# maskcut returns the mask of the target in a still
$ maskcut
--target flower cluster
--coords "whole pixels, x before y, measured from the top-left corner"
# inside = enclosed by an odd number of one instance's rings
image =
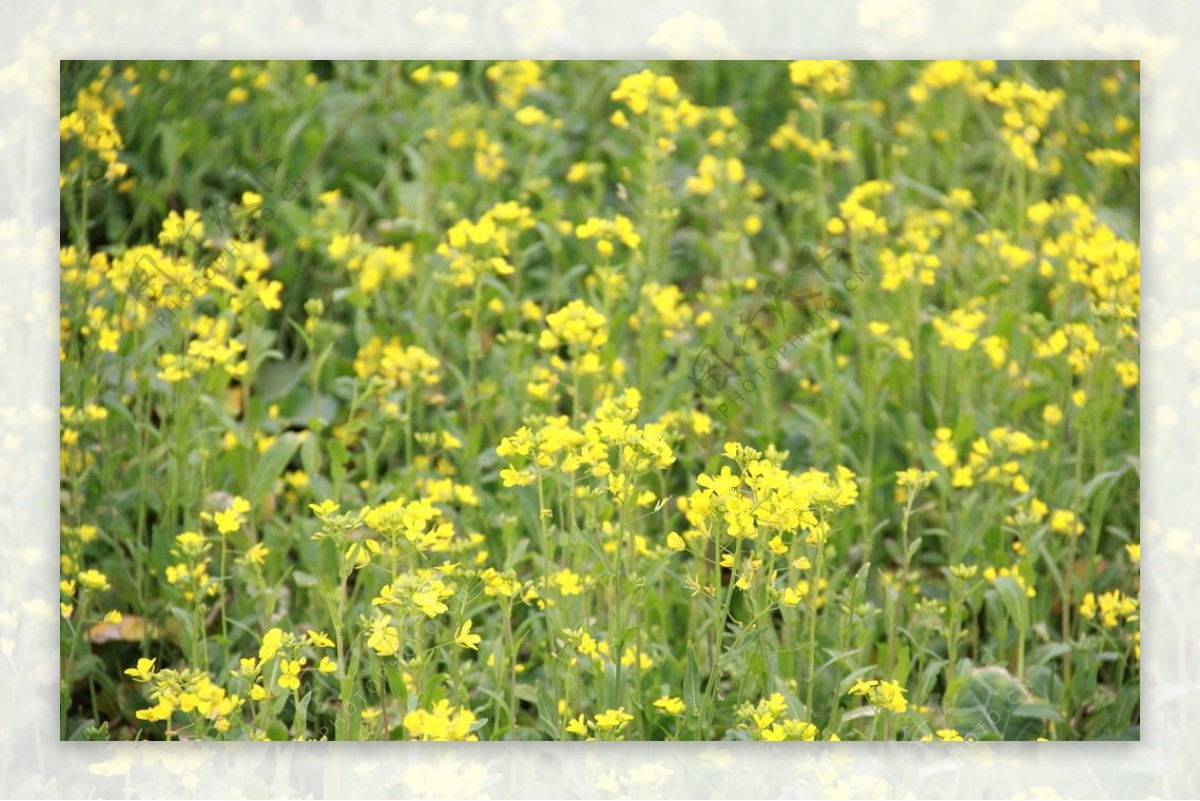
[[[445,239],[437,248],[437,253],[448,260],[450,282],[457,287],[467,287],[475,285],[485,273],[503,276],[511,275],[516,269],[509,259],[520,233],[534,226],[535,222],[529,209],[512,200],[496,204],[476,220],[462,219],[447,231]]]
[[[746,703],[737,710],[737,716],[744,722],[739,725],[750,731],[751,736],[756,740],[772,742],[777,741],[815,741],[818,731],[815,725],[795,718],[790,715],[789,704],[781,693],[774,693],[770,697],[762,699],[756,704]]]
[[[862,696],[875,708],[899,713],[907,712],[908,703],[905,697],[906,690],[897,681],[866,680],[858,679],[848,692],[849,695]]]
[[[799,60],[789,63],[789,77],[793,85],[813,89],[825,96],[832,97],[847,94],[850,87],[851,69],[845,61],[831,60]]]

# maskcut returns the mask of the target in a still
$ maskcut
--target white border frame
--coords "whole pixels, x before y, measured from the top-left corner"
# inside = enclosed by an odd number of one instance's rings
[[[1190,279],[1200,253],[1200,163],[1195,142],[1198,13],[1188,1],[1020,0],[1010,3],[861,0],[839,3],[787,0],[648,0],[602,4],[593,0],[471,0],[346,3],[211,0],[205,3],[25,2],[6,0],[0,60],[0,242],[0,636],[0,796],[301,797],[906,797],[995,798],[1190,797],[1200,792],[1200,629],[1197,525],[1200,337],[1200,292]],[[1142,60],[1144,217],[1143,360],[1142,742],[1138,743],[1035,744],[413,744],[105,744],[59,743],[57,630],[57,344],[58,94],[59,59],[152,56],[179,58],[501,58],[780,58],[813,57],[1125,58]]]

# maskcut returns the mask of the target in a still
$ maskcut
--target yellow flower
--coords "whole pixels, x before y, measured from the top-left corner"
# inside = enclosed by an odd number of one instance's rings
[[[969,305],[965,307],[953,309],[947,317],[933,317],[932,324],[939,335],[940,345],[962,351],[968,351],[978,339],[979,330],[987,320],[987,314]],[[1001,340],[997,338],[988,338],[986,346],[981,345],[988,354],[993,366],[997,367],[1003,364],[1004,353]],[[996,364],[998,356],[1000,365]]]
[[[299,675],[302,668],[306,661],[305,657],[297,660],[290,660],[284,659],[280,661],[280,666],[281,674],[278,679],[278,685],[283,688],[289,690],[297,690],[300,685]]]
[[[566,181],[569,183],[579,183],[587,178],[589,171],[589,166],[587,162],[575,162],[570,167],[566,175]]]
[[[654,706],[662,710],[667,714],[676,715],[682,714],[685,710],[686,706],[682,699],[665,695],[654,701]]]
[[[309,507],[318,517],[323,519],[335,513],[340,509],[340,505],[331,500],[326,499],[319,504],[310,503]]]
[[[711,194],[720,186],[728,186],[742,183],[746,178],[744,164],[737,157],[721,160],[709,154],[704,154],[698,163],[696,175],[688,178],[685,184],[686,191],[690,194],[703,196]],[[754,232],[746,231],[752,235],[761,229],[761,218],[754,217],[755,222],[750,225]]]
[[[245,563],[260,566],[264,565],[266,557],[269,553],[269,549],[260,542],[254,544],[244,555],[243,559]]]
[[[435,617],[449,610],[447,605],[442,602],[443,588],[439,586],[432,586],[413,592],[410,597],[414,606],[428,617]],[[441,581],[436,583],[440,585]]]
[[[718,476],[710,476],[702,473],[697,477],[696,482],[699,486],[712,490],[713,494],[719,498],[731,495],[740,485],[740,478],[732,474],[730,466],[724,466]]]
[[[542,88],[542,69],[538,62],[530,60],[500,61],[488,67],[485,72],[487,79],[497,85],[497,98],[502,105],[510,109],[519,106],[526,94]]]
[[[77,578],[80,584],[84,589],[95,592],[106,591],[111,587],[105,574],[95,569],[89,569],[80,573]]]
[[[636,662],[643,671],[649,670],[654,664],[652,658],[647,655],[644,651],[638,652],[631,646],[627,646],[624,651],[621,658],[621,664],[626,667],[633,666]]]
[[[939,741],[951,741],[960,742],[964,740],[960,733],[955,729],[951,728],[945,728],[936,730],[936,736]],[[926,734],[920,739],[923,741],[933,741],[935,734]]]
[[[144,683],[149,681],[154,677],[156,659],[152,658],[139,658],[135,668],[125,669],[124,674],[133,677],[135,681]]]
[[[227,534],[237,532],[241,527],[246,515],[250,510],[250,503],[243,498],[235,496],[227,509],[216,513],[213,517],[220,534]]]
[[[481,641],[481,636],[470,633],[473,625],[472,621],[468,619],[461,626],[458,630],[455,636],[454,641],[456,645],[473,650],[478,650],[478,645]]]
[[[822,94],[829,96],[845,95],[849,92],[850,82],[850,67],[845,61],[833,60],[799,60],[789,63],[789,75],[792,83],[797,86],[817,88]]]
[[[639,72],[624,77],[610,95],[611,100],[623,103],[632,114],[640,116],[652,110],[658,110],[678,96],[679,88],[673,77],[661,76],[648,69],[644,69]]]
[[[1139,381],[1139,367],[1137,362],[1129,360],[1117,362],[1114,366],[1123,387],[1128,389],[1137,385]]]
[[[317,668],[319,672],[328,674],[336,672],[338,667],[336,662],[332,660],[327,656],[322,656]]]
[[[1084,527],[1082,523],[1077,521],[1076,516],[1072,511],[1059,509],[1051,513],[1049,526],[1052,531],[1065,534],[1072,537],[1078,536],[1083,533]]]
[[[534,480],[534,475],[527,471],[518,471],[511,467],[502,468],[499,474],[504,487],[525,486],[531,484]]]
[[[920,489],[928,486],[939,475],[934,471],[920,471],[918,468],[912,467],[896,473],[897,485],[905,488]]]
[[[898,682],[892,681],[866,680],[858,679],[848,692],[849,695],[865,696],[871,705],[877,708],[903,713],[907,710],[907,701],[904,697],[905,689],[900,686]]]
[[[174,703],[167,697],[163,695],[154,706],[143,710],[138,710],[135,714],[138,719],[154,722],[155,721],[166,721],[170,719],[176,708]]]
[[[399,650],[399,634],[397,629],[390,625],[391,616],[385,615],[372,621],[370,625],[370,632],[367,642],[368,647],[372,648],[379,656],[388,656],[396,654]]]
[[[186,554],[195,555],[200,553],[203,549],[205,541],[202,535],[197,532],[192,531],[188,531],[180,534],[176,537],[176,541],[180,549]]]
[[[951,189],[948,195],[949,204],[956,208],[961,209],[967,209],[975,206],[975,199],[974,195],[970,189],[961,188]]]
[[[580,595],[583,590],[581,576],[568,568],[564,568],[556,573],[549,577],[552,584],[556,585],[560,593],[564,596],[569,596]]]
[[[325,632],[310,629],[307,633],[307,637],[313,646],[319,648],[332,648],[336,646],[334,642]]]
[[[1123,617],[1126,621],[1137,620],[1138,601],[1122,594],[1119,590],[1112,590],[1102,594],[1097,598],[1094,593],[1089,592],[1084,597],[1079,610],[1081,616],[1090,620],[1095,618],[1098,613],[1102,624],[1105,628],[1112,628],[1117,626]]]
[[[612,221],[592,216],[585,222],[575,227],[575,236],[580,239],[597,239],[597,248],[601,255],[607,257],[614,252],[613,243],[619,242],[629,249],[634,250],[639,249],[641,242],[641,236],[634,230],[632,222],[625,216],[618,214]]]
[[[625,712],[623,706],[616,709],[610,709],[596,715],[594,721],[597,729],[608,732],[618,731],[633,720],[633,716]]]
[[[406,714],[403,720],[403,725],[413,739],[433,741],[454,741],[477,740],[476,736],[470,732],[477,718],[470,710],[453,706],[445,698],[436,703],[432,709],[428,711],[417,709]]]
[[[950,468],[955,466],[958,460],[958,450],[950,440],[951,434],[950,429],[942,427],[935,432],[936,441],[933,450],[935,458],[945,467]]]
[[[485,595],[491,596],[512,597],[520,587],[520,583],[489,567],[480,574],[480,579],[484,586]]]
[[[1113,167],[1129,166],[1135,164],[1137,160],[1131,153],[1114,149],[1102,148],[1088,151],[1085,157],[1091,163],[1098,166]]]
[[[274,627],[266,632],[263,636],[260,646],[258,659],[264,662],[268,661],[274,657],[283,646],[285,638],[284,632],[279,627]]]
[[[978,565],[957,564],[949,568],[951,575],[961,580],[966,580],[975,576],[978,571]]]
[[[542,331],[539,340],[539,347],[549,350],[558,347],[560,343],[594,349],[601,347],[608,342],[607,320],[604,315],[581,300],[576,299],[561,309],[547,315],[546,322],[549,328]]]
[[[795,588],[791,587],[786,587],[780,597],[780,602],[784,607],[793,608],[799,605],[808,594],[809,583],[805,581],[801,581]]]
[[[514,115],[515,120],[526,127],[545,124],[549,121],[548,115],[542,110],[534,106],[525,106],[518,110]]]

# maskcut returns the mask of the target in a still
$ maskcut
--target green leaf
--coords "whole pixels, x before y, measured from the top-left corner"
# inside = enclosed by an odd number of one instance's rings
[[[1125,465],[1124,467],[1099,473],[1093,476],[1083,487],[1082,492],[1084,499],[1088,499],[1102,486],[1116,481],[1130,469],[1130,465]]]
[[[281,720],[277,717],[271,719],[267,724],[265,732],[269,741],[287,741],[291,739],[287,728]]]
[[[330,438],[328,441],[327,448],[331,464],[331,477],[334,487],[338,486],[344,478],[346,473],[346,466],[349,460],[349,455],[344,445],[336,439]]]
[[[306,437],[300,448],[301,460],[302,467],[307,475],[311,477],[321,475],[322,457],[318,443],[318,437],[311,435]]]
[[[257,461],[252,472],[248,499],[253,507],[257,508],[266,498],[275,480],[279,478],[301,444],[299,436],[289,432],[280,436]]]
[[[296,719],[303,722],[305,730],[307,730],[308,724],[308,709],[312,696],[311,689],[301,696],[295,711]]]
[[[911,563],[913,557],[920,547],[922,543],[922,538],[918,536],[909,546],[907,556],[909,563]]]
[[[690,710],[699,710],[700,702],[700,682],[698,661],[694,643],[689,641],[688,647],[686,672],[684,678],[684,700]]]
[[[1041,734],[1044,726],[1045,705],[1034,703],[1033,698],[1017,678],[1002,668],[993,666],[977,669],[953,682],[947,694],[947,721],[966,738],[981,740],[1033,740]]]
[[[930,662],[922,672],[916,690],[915,698],[924,699],[929,698],[931,692],[936,684],[938,678],[945,666],[945,660],[935,660]]]
[[[256,396],[266,400],[275,400],[281,398],[295,387],[304,376],[304,365],[289,361],[277,361],[266,364],[262,367],[254,384]]]
[[[107,720],[98,726],[95,725],[95,721],[89,718],[81,723],[67,738],[71,741],[106,741],[110,739]]]
[[[912,667],[912,662],[910,656],[910,645],[906,642],[900,642],[897,647],[896,652],[896,669],[895,673],[891,678],[899,683],[903,686],[907,686],[907,679]]]
[[[313,587],[318,585],[318,579],[314,576],[308,573],[296,569],[292,574],[293,580],[296,586],[306,588]]]
[[[1025,590],[1013,579],[1008,577],[996,578],[994,586],[999,597],[1013,624],[1022,632],[1028,631],[1028,597]]]
[[[538,712],[538,721],[550,738],[557,739],[559,734],[558,705],[548,681],[543,680],[537,683],[537,696],[536,705]]]
[[[1048,699],[1053,702],[1061,701],[1063,693],[1063,684],[1060,671],[1047,665],[1042,665],[1034,670],[1029,681],[1030,690],[1040,698]]]
[[[1040,704],[1024,704],[1017,706],[1013,713],[1014,717],[1025,718],[1063,723],[1064,719],[1060,711],[1052,705],[1047,703]]]

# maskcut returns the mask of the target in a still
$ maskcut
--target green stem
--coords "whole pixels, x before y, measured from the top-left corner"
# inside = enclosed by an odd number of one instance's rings
[[[721,644],[723,639],[725,624],[728,618],[736,585],[736,572],[740,559],[743,537],[736,537],[734,558],[728,587],[721,607],[719,616],[715,623],[713,662],[712,669],[705,688],[699,720],[698,739],[703,740],[707,738],[714,714],[713,706],[717,685],[720,675]],[[719,557],[716,566],[716,583],[719,588],[720,572]]]
[[[809,598],[807,642],[808,652],[806,703],[806,709],[810,722],[815,718],[813,707],[814,690],[816,681],[816,657],[817,647],[816,632],[818,599],[823,566],[823,559],[825,547],[823,542],[818,544],[815,556],[813,581],[810,586]]]

